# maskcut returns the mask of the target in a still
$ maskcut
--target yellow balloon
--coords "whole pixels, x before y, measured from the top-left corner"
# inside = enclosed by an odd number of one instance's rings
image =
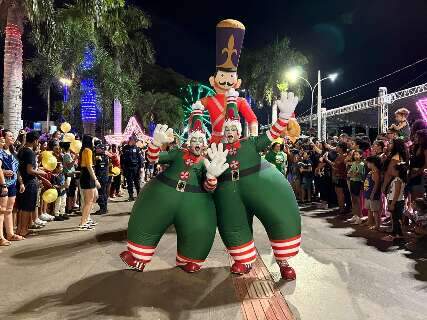
[[[44,151],[41,153],[42,159],[43,159],[47,158],[51,156],[53,156],[52,151]]]
[[[78,153],[79,153],[82,146],[82,144],[80,140],[75,140],[71,142],[70,149],[71,151],[77,154]]]
[[[43,168],[49,171],[53,171],[56,167],[57,165],[57,161],[56,157],[51,154],[52,155],[47,156],[43,158],[42,159],[42,164]]]
[[[58,197],[58,193],[56,189],[52,188],[47,190],[43,193],[42,198],[47,204],[55,202]]]
[[[60,128],[63,133],[68,133],[71,129],[71,125],[67,122],[65,122],[61,124]]]
[[[63,139],[64,142],[73,142],[75,139],[75,135],[72,133],[65,133]]]
[[[111,169],[111,173],[112,172],[114,176],[118,176],[119,175],[121,171],[119,167],[114,167]]]

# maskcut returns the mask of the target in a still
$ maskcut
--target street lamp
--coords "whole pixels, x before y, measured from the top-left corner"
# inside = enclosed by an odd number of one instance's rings
[[[313,86],[307,79],[301,76],[302,71],[301,68],[296,67],[289,70],[285,75],[286,79],[292,83],[296,82],[299,79],[305,81],[311,90],[311,95],[310,118],[310,130],[312,127],[312,120],[314,101],[314,92],[317,86],[319,86],[318,95],[318,114],[321,107],[321,82],[325,80],[329,79],[333,82],[337,79],[338,75],[338,73],[329,74],[327,77],[323,78],[320,77],[320,71],[318,71],[318,79],[317,83]]]

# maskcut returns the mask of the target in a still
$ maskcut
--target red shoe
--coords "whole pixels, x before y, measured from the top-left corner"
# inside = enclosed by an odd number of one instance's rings
[[[235,261],[230,270],[232,272],[230,273],[241,275],[249,273],[252,268],[252,266],[250,265],[246,265]]]
[[[130,268],[137,271],[142,272],[144,269],[145,265],[141,260],[135,259],[131,253],[132,252],[126,251],[125,251],[121,253],[120,256],[123,262]]]
[[[186,272],[189,273],[193,273],[197,272],[201,270],[201,266],[197,264],[192,262],[188,262],[187,264],[179,266]]]
[[[283,279],[287,281],[291,281],[296,279],[296,273],[294,269],[288,265],[286,266],[280,266],[280,270],[282,278]]]

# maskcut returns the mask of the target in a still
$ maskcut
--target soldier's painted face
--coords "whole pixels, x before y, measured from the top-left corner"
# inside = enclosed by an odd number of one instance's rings
[[[237,125],[235,124],[225,124],[224,127],[224,141],[227,143],[233,143],[239,140],[240,136],[240,133]]]
[[[205,141],[204,137],[200,136],[194,136],[190,138],[189,145],[190,152],[197,156],[201,155],[204,149]]]
[[[209,79],[210,81],[211,86],[214,87],[215,91],[219,93],[224,93],[228,91],[228,90],[232,88],[237,89],[240,87],[241,81],[238,77],[237,72],[229,72],[218,70],[215,75]]]

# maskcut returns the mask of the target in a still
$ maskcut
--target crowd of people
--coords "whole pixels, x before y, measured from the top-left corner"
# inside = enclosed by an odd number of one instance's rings
[[[389,127],[387,133],[378,135],[374,141],[364,134],[351,137],[344,133],[338,136],[330,137],[326,142],[313,138],[304,138],[293,143],[288,140],[283,144],[279,142],[274,143],[266,153],[265,158],[274,164],[289,180],[301,205],[305,205],[314,201],[324,209],[336,207],[337,214],[341,214],[344,218],[351,213],[351,217],[345,221],[350,224],[364,225],[374,231],[386,233],[382,239],[386,241],[391,241],[411,235],[427,235],[427,219],[425,191],[425,176],[427,168],[427,123],[421,119],[417,120],[410,126],[407,119],[410,112],[405,108],[401,108],[395,112],[396,123]]]
[[[108,213],[108,200],[125,195],[123,190],[127,189],[129,201],[133,201],[140,190],[142,181],[148,181],[156,175],[161,168],[145,160],[146,145],[133,136],[123,145],[108,145],[102,141],[89,135],[76,136],[81,142],[81,150],[72,150],[71,143],[64,140],[64,134],[59,131],[50,135],[28,130],[21,130],[17,138],[7,129],[0,130],[0,207],[0,246],[9,246],[14,241],[24,240],[33,230],[42,228],[52,221],[66,221],[72,216],[81,215],[80,222],[75,228],[82,231],[93,230],[96,224],[91,215],[102,215]],[[43,156],[46,151],[56,158],[56,167],[50,170],[43,167]],[[43,194],[53,188],[57,191],[57,198],[52,202],[45,201]],[[92,213],[95,202],[100,209]]]
[[[344,133],[339,136],[330,137],[326,142],[313,138],[301,138],[293,143],[287,139],[273,143],[265,153],[265,158],[276,166],[289,181],[300,204],[304,206],[314,201],[323,209],[336,208],[337,213],[345,216],[351,213],[348,224],[365,225],[374,231],[390,233],[383,238],[389,241],[406,236],[412,233],[427,235],[427,221],[424,178],[427,167],[427,123],[423,120],[416,120],[410,129],[407,119],[409,111],[403,108],[395,112],[396,121],[385,134],[379,134],[373,142],[365,134],[351,137]],[[123,190],[127,190],[129,201],[133,201],[140,190],[142,182],[147,182],[163,170],[162,166],[149,162],[146,156],[146,145],[133,136],[123,145],[109,145],[87,134],[80,137],[82,146],[79,152],[70,151],[70,142],[63,142],[64,134],[58,131],[51,135],[22,130],[17,138],[9,130],[3,129],[0,133],[0,230],[0,246],[8,246],[14,241],[24,240],[33,230],[42,228],[52,221],[63,221],[76,214],[82,214],[77,229],[82,231],[93,230],[96,224],[91,215],[105,215],[108,211],[108,200],[125,195]],[[58,159],[56,168],[50,171],[42,166],[42,156],[45,150],[50,152]],[[57,189],[58,197],[53,203],[45,203],[42,193],[51,188]],[[99,204],[99,210],[91,214],[95,203]]]

